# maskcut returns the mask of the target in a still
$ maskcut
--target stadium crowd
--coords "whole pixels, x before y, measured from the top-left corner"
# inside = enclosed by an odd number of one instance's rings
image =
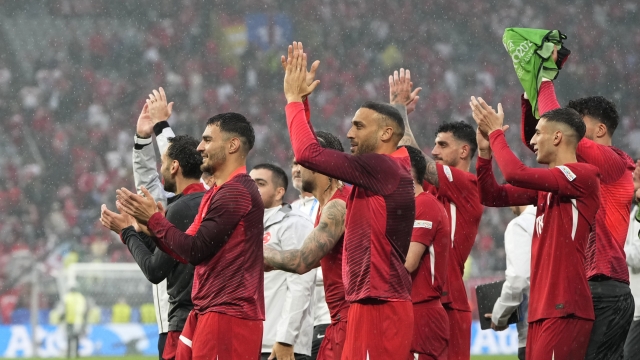
[[[97,220],[100,203],[114,203],[115,188],[132,187],[131,152],[136,120],[148,88],[163,84],[177,104],[171,122],[176,132],[199,136],[204,119],[214,114],[242,109],[256,130],[256,144],[249,163],[274,162],[287,169],[292,155],[282,107],[282,72],[277,55],[290,39],[274,36],[266,47],[249,41],[243,54],[234,55],[221,29],[242,20],[243,13],[265,11],[261,1],[217,1],[209,4],[193,1],[162,1],[149,18],[133,4],[116,8],[107,1],[92,1],[79,10],[62,0],[50,2],[38,16],[55,16],[70,21],[67,37],[45,34],[47,46],[37,50],[37,56],[23,59],[0,58],[0,153],[0,285],[16,277],[14,262],[47,254],[57,247],[68,249],[66,261],[133,261],[129,253]],[[638,116],[639,107],[634,90],[640,85],[640,75],[634,71],[640,60],[640,27],[619,38],[619,30],[637,21],[637,3],[630,1],[614,4],[586,1],[579,7],[548,0],[536,2],[511,1],[509,6],[494,8],[489,1],[423,1],[419,7],[410,1],[344,1],[326,0],[306,4],[291,21],[297,37],[306,39],[307,51],[322,62],[321,86],[311,99],[318,129],[345,135],[355,105],[370,99],[385,101],[388,72],[400,66],[412,69],[414,82],[424,90],[412,120],[413,131],[427,154],[434,139],[435,125],[448,120],[464,120],[472,124],[468,106],[468,94],[482,94],[487,103],[517,103],[522,90],[511,71],[499,41],[505,27],[518,25],[545,28],[561,27],[578,53],[564,70],[567,75],[558,89],[572,89],[571,96],[591,95],[590,88],[613,98],[622,117],[614,143],[635,158],[640,157]],[[484,276],[504,269],[503,230],[510,218],[507,211],[486,208],[471,259],[471,276]],[[73,27],[74,18],[94,15],[98,20],[92,33],[82,33]],[[106,20],[114,16],[132,17],[137,23],[121,28],[110,26]],[[515,126],[519,121],[519,108],[510,108],[505,121]],[[522,146],[514,151],[530,165],[534,160]],[[287,1],[270,1],[270,5],[287,15]],[[506,133],[510,143],[518,142],[518,132]],[[20,62],[28,62],[32,71],[25,74]],[[384,9],[393,8],[395,16],[390,19]],[[286,199],[293,200],[296,193],[292,190]],[[17,7],[18,16],[29,16]],[[143,6],[156,2],[142,1]]]

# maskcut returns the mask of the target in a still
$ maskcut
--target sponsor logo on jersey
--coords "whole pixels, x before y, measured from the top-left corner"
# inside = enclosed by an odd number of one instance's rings
[[[266,232],[263,237],[263,244],[267,244],[271,239],[271,235],[270,232]]]
[[[453,182],[453,179],[451,170],[448,165],[443,165],[443,170],[447,178],[450,182]]]
[[[543,222],[544,214],[542,215],[537,217],[536,220],[535,224],[536,226],[536,230],[539,236],[540,235],[541,235],[543,228]]]
[[[557,168],[559,168],[567,178],[569,181],[573,181],[576,177],[576,176],[568,167],[564,166],[557,166]]]
[[[415,219],[413,228],[421,228],[432,229],[432,222],[430,221],[420,220],[416,220]]]

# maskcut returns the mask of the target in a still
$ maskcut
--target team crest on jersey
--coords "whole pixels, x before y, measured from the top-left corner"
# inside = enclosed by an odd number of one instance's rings
[[[432,229],[432,222],[430,221],[420,220],[416,220],[415,219],[413,228],[421,228]]]
[[[576,177],[576,176],[568,167],[564,166],[557,166],[557,168],[559,168],[567,178],[569,181],[573,181]]]
[[[266,232],[263,237],[263,244],[267,244],[271,239],[271,235],[270,232]]]
[[[450,182],[454,182],[453,181],[452,173],[448,165],[443,165],[443,170],[447,178]]]

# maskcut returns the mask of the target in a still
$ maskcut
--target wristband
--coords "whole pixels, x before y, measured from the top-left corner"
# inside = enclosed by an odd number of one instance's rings
[[[139,150],[148,145],[151,144],[152,140],[151,136],[149,137],[142,137],[137,134],[134,137],[134,149]]]

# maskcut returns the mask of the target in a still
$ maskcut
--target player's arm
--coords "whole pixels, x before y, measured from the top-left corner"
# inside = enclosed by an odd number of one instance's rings
[[[145,276],[152,284],[158,284],[163,281],[176,263],[176,261],[169,255],[161,251],[157,246],[152,253],[145,245],[141,234],[135,231],[133,225],[122,230],[120,235],[122,240],[126,245]]]
[[[280,250],[275,249],[267,245],[264,248],[264,259],[265,265],[276,269],[299,274],[304,274],[318,267],[322,258],[331,251],[344,233],[345,226],[346,206],[345,202],[341,200],[332,200],[326,204],[322,211],[321,217],[318,225],[305,239],[300,249]]]
[[[229,182],[221,186],[206,213],[197,232],[193,235],[189,235],[179,230],[165,218],[148,191],[142,188],[145,197],[133,193],[123,188],[117,191],[117,198],[122,206],[122,210],[135,218],[138,223],[148,226],[149,230],[155,235],[154,240],[161,250],[167,253],[180,262],[189,263],[195,266],[215,256],[226,243],[238,224],[251,208],[251,196],[245,188],[236,183]]]
[[[288,60],[284,84],[284,90],[288,104],[285,108],[288,128],[295,158],[298,163],[309,169],[363,188],[379,194],[385,194],[394,190],[399,180],[395,160],[387,156],[376,154],[370,154],[355,156],[331,149],[321,147],[312,131],[306,118],[304,106],[302,102],[302,96],[311,92],[319,82],[315,81],[311,86],[306,86],[306,55],[302,51],[302,47],[295,45],[293,59]],[[383,172],[388,176],[382,177],[378,175]]]
[[[511,315],[519,306],[523,300],[523,296],[524,292],[529,286],[530,263],[531,259],[530,247],[522,245],[521,241],[526,238],[530,239],[532,235],[525,230],[520,224],[514,222],[513,226],[508,226],[505,235],[505,249],[507,262],[507,266],[505,272],[505,280],[500,297],[497,299],[492,312],[492,322],[500,327],[507,326],[508,319]]]
[[[303,315],[310,305],[315,287],[316,270],[314,269],[304,274],[286,273],[285,278],[287,293],[279,318],[275,340],[280,345],[282,344],[293,345],[296,341],[302,329]],[[313,229],[313,224],[308,219],[295,216],[286,218],[279,230],[278,239],[282,248],[288,250],[299,247],[302,239],[306,237]],[[293,356],[293,349],[286,347],[279,350],[277,345],[273,347],[276,353],[287,349]]]
[[[400,113],[404,122],[405,131],[403,139],[399,142],[399,146],[408,145],[418,149],[422,151],[417,142],[412,132],[408,118],[408,114],[414,111],[416,105],[419,99],[418,93],[423,89],[417,88],[412,91],[412,84],[409,70],[400,69],[400,71],[394,71],[394,75],[389,76],[390,98],[390,104],[396,108]],[[427,170],[425,176],[425,181],[439,188],[439,178],[436,163],[428,154],[422,152],[427,162]]]

